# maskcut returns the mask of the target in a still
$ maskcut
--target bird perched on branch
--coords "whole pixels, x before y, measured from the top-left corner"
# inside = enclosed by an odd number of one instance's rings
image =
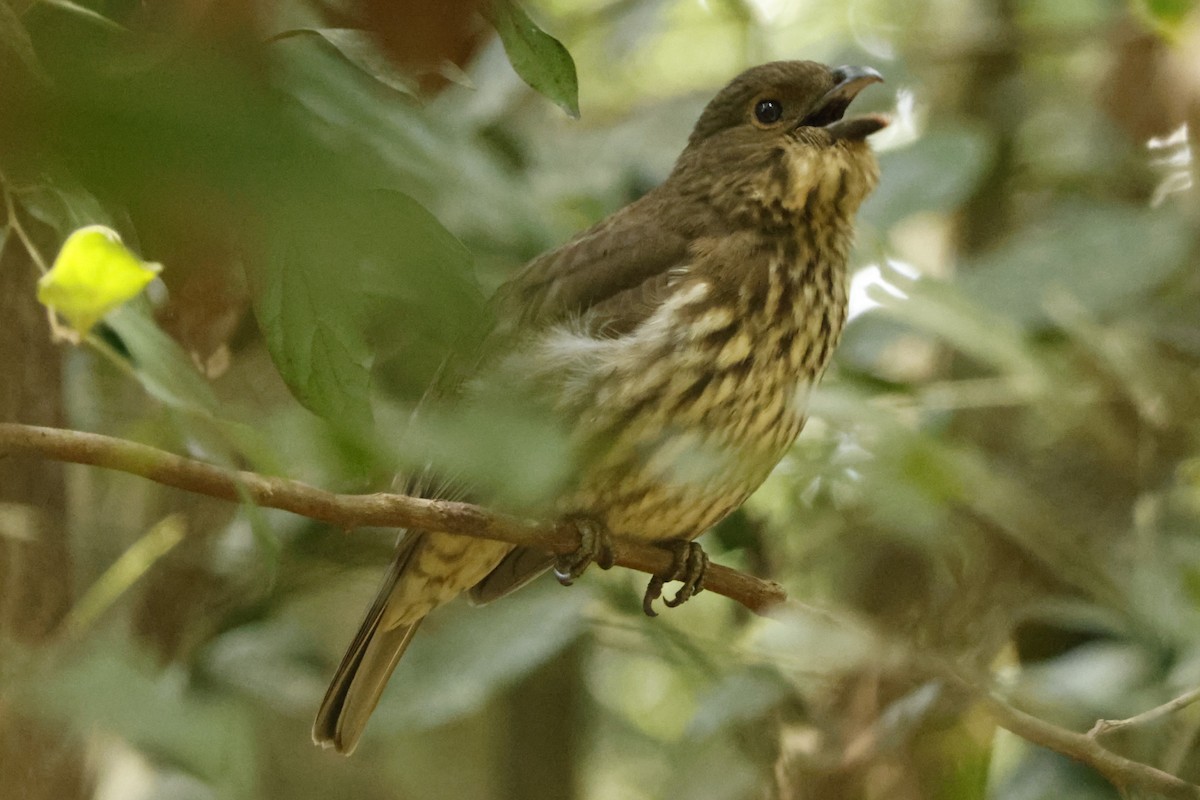
[[[384,583],[333,679],[314,724],[314,741],[351,753],[394,668],[426,614],[466,590],[481,603],[507,594],[550,567],[568,584],[592,561],[611,567],[611,538],[659,542],[675,553],[675,569],[650,581],[643,604],[647,614],[668,580],[682,580],[682,589],[666,604],[677,605],[701,589],[707,558],[693,539],[744,503],[783,456],[803,427],[808,394],[827,366],[846,320],[846,272],[856,210],[877,183],[878,165],[865,139],[888,124],[881,115],[845,116],[848,105],[863,88],[882,79],[873,69],[793,61],[764,64],[740,74],[707,105],[667,180],[640,199],[527,265],[499,290],[495,303],[500,322],[480,373],[507,376],[563,423],[575,463],[574,479],[556,500],[556,512],[574,521],[581,535],[580,552],[560,558],[503,543],[436,532],[408,532],[401,541]]]

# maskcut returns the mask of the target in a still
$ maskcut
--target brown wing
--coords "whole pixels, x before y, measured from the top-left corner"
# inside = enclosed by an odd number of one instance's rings
[[[690,256],[688,224],[672,224],[670,209],[653,192],[556,248],[531,261],[497,292],[497,311],[503,325],[512,328],[539,328],[575,316],[593,335],[615,337],[629,332],[650,315],[670,293],[672,278],[685,268]],[[486,604],[523,586],[553,566],[554,556],[532,548],[518,547],[470,592],[473,603]]]
[[[627,331],[657,306],[665,294],[669,273],[684,266],[688,258],[688,231],[668,218],[670,209],[653,192],[529,263],[497,292],[497,308],[504,325],[512,327],[541,327],[574,316],[582,316],[592,330],[614,336]]]

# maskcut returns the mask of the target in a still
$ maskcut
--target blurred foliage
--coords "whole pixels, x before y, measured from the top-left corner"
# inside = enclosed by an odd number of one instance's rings
[[[755,619],[710,593],[652,621],[638,616],[640,575],[591,573],[569,591],[541,582],[486,610],[455,604],[430,618],[401,666],[356,756],[346,761],[309,745],[310,717],[389,556],[392,532],[358,531],[348,538],[293,516],[223,504],[99,470],[69,470],[62,500],[69,563],[56,563],[75,600],[60,635],[30,643],[13,619],[36,612],[12,586],[54,577],[8,565],[0,589],[0,783],[28,798],[63,797],[59,779],[79,773],[78,794],[101,798],[513,797],[596,798],[1115,798],[1116,791],[1086,768],[1009,736],[952,689],[912,666],[917,655],[992,673],[1029,710],[1074,730],[1148,709],[1200,684],[1200,287],[1192,135],[1200,121],[1200,22],[1193,2],[1002,0],[832,3],[795,0],[529,0],[522,6],[368,0],[132,3],[125,0],[0,0],[0,179],[5,195],[0,275],[33,298],[38,275],[24,241],[51,255],[83,225],[112,227],[138,257],[165,265],[144,297],[107,316],[84,347],[62,351],[59,398],[66,426],[134,439],[222,464],[288,475],[335,491],[385,488],[398,467],[436,456],[446,472],[526,498],[555,484],[554,437],[508,407],[462,419],[449,410],[414,428],[410,412],[429,386],[469,363],[487,323],[486,295],[519,264],[643,193],[666,175],[706,97],[741,68],[775,57],[872,64],[889,82],[860,100],[896,116],[878,142],[883,180],[861,215],[850,326],[797,447],[748,504],[704,540],[714,559],[782,582],[803,606],[776,620]],[[1118,751],[1200,782],[1200,707],[1112,736]],[[0,556],[32,535],[32,501],[0,495]],[[50,341],[44,319],[7,315],[0,336]],[[11,391],[36,363],[3,363]]]

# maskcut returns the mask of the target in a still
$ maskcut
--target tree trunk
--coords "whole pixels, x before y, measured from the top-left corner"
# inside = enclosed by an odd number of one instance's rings
[[[50,460],[16,456],[0,457],[0,639],[34,649],[51,637],[72,602],[72,568],[67,531],[64,465]],[[36,269],[11,229],[0,267],[0,420],[61,427],[63,419],[60,349],[51,342],[44,312],[35,299]],[[68,800],[89,795],[83,771],[82,743],[14,711],[0,688],[0,786],[17,787],[23,800]]]

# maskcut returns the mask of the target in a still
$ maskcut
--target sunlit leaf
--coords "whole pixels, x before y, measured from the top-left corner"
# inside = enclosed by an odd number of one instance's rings
[[[103,226],[89,226],[73,232],[64,243],[51,269],[39,279],[37,294],[39,301],[65,318],[77,334],[84,335],[104,316],[139,294],[161,270],[161,265],[144,262],[127,249],[116,232]]]
[[[256,505],[243,486],[239,485],[239,494],[242,500],[242,510],[249,524],[252,537],[262,556],[270,581],[274,582],[280,563],[283,549],[279,538],[270,525],[263,509]]]
[[[451,82],[467,89],[475,89],[476,87],[469,75],[460,67],[452,61],[445,60],[436,70],[439,75]]]
[[[531,87],[553,101],[572,117],[579,117],[577,76],[574,62],[570,54],[560,42],[539,28],[515,0],[493,0],[488,8],[488,17],[499,34],[511,64],[519,76]]]
[[[788,608],[772,615],[779,624],[756,629],[751,644],[756,654],[761,655],[784,674],[825,673],[851,669],[862,664],[871,657],[873,644],[868,632],[845,624],[840,620],[826,617],[803,608]]]

